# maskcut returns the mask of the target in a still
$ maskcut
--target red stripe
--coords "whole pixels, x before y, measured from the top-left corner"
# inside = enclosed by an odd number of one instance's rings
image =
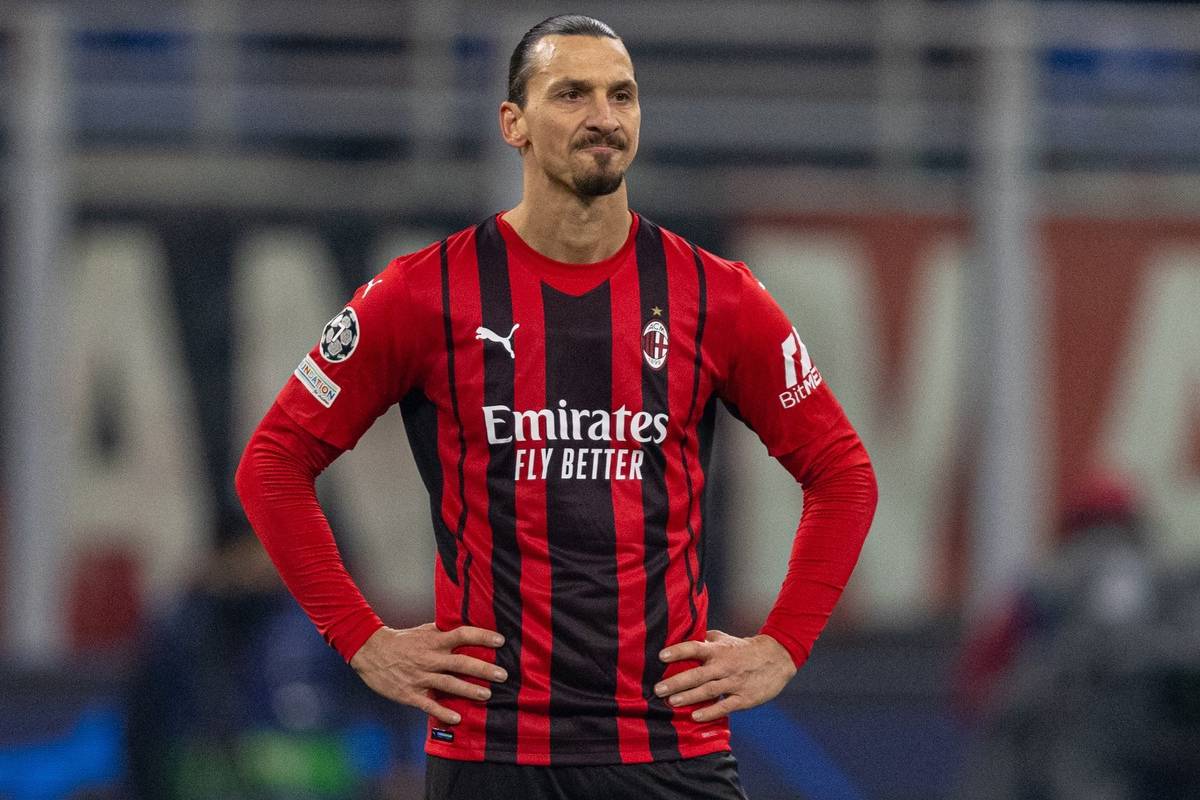
[[[445,629],[460,626],[461,588],[464,584],[466,553],[471,552],[469,614],[473,626],[494,629],[495,623],[491,600],[491,537],[487,518],[488,498],[486,484],[487,450],[478,443],[486,442],[480,410],[483,404],[482,385],[478,378],[483,372],[482,349],[473,345],[474,331],[481,319],[480,294],[473,233],[466,233],[450,240],[448,246],[452,324],[455,344],[455,380],[460,413],[468,447],[464,468],[465,495],[468,513],[458,560],[460,581],[453,600],[445,604],[438,598],[438,627]],[[486,706],[463,698],[440,696],[439,701],[462,714],[462,722],[454,729],[455,741],[442,753],[457,758],[482,759],[485,745]],[[454,464],[454,474],[444,470],[448,486],[457,484],[457,430],[446,431],[445,414],[439,425],[440,447],[450,447],[456,451],[451,459],[443,458],[443,464]],[[455,651],[493,662],[495,650],[481,647],[467,647]],[[447,605],[446,616],[442,616],[443,605]],[[455,425],[451,415],[448,425]],[[485,681],[468,679],[481,684]]]
[[[643,493],[640,480],[611,480],[617,552],[619,642],[616,692],[620,754],[623,762],[645,762],[652,759],[645,717],[647,704],[642,694],[646,634],[645,613],[646,585]],[[624,407],[635,413],[642,409],[642,368],[640,304],[638,277],[634,269],[622,269],[611,278],[612,338],[612,409]],[[631,453],[638,448],[629,442]],[[627,443],[613,442],[615,448]]]
[[[461,395],[457,385],[451,390],[448,373],[451,347],[442,335],[443,351],[430,372],[441,380],[431,380],[426,391],[439,410],[437,417],[437,435],[438,459],[442,472],[441,518],[449,530],[456,536],[464,504],[459,479],[458,465],[462,447],[456,413],[461,413]],[[463,563],[466,549],[457,545],[454,573],[458,578],[458,585],[451,580],[439,552],[435,568],[435,622],[441,629],[462,625]],[[461,358],[463,354],[455,352],[456,357]],[[439,283],[444,279],[439,272]],[[443,288],[439,284],[439,296]]]
[[[706,328],[701,344],[702,353],[700,374],[690,426],[691,432],[687,441],[687,463],[691,478],[693,501],[691,511],[692,530],[696,532],[696,545],[698,549],[700,537],[705,536],[702,501],[706,478],[700,454],[699,425],[706,399],[710,397],[714,389],[712,379],[715,370],[712,357],[712,313],[714,283],[707,259],[701,256],[706,278],[708,310]],[[697,610],[697,629],[692,633],[696,638],[705,637],[708,606],[707,586],[703,586],[696,598]],[[694,551],[692,555],[697,582],[701,577],[698,551]],[[692,364],[696,363],[694,349]],[[696,327],[693,319],[693,334]]]
[[[518,523],[517,539],[521,554],[522,646],[520,657],[522,681],[518,696],[518,762],[522,764],[550,764],[550,720],[548,714],[550,695],[550,651],[552,640],[550,609],[551,580],[546,525],[547,504],[546,483],[542,478],[541,450],[546,442],[514,442],[513,446],[524,452],[520,465],[522,476],[515,483],[515,504]],[[540,283],[524,270],[512,269],[510,273],[513,321],[522,324],[514,335],[515,370],[514,409],[536,409],[546,407],[546,367],[542,301]],[[531,464],[537,477],[530,479],[527,471]]]
[[[728,748],[730,735],[727,719],[701,724],[691,720],[690,713],[696,707],[690,707],[676,715],[676,726],[680,735],[679,744],[681,756],[685,758],[695,757]],[[699,443],[694,431],[687,444],[688,466],[692,476],[695,499],[692,510],[692,523],[698,537],[706,535],[701,522],[700,493],[704,485],[704,477],[700,464]],[[702,639],[706,636],[709,598],[706,586],[694,599],[697,609],[697,620],[695,629],[690,633],[689,638]],[[697,553],[693,550],[690,554],[697,579],[699,579],[699,565]],[[708,391],[705,378],[702,374],[699,397],[705,397]],[[695,412],[696,421],[701,416],[703,409],[698,407]],[[686,528],[682,538],[686,541]]]
[[[685,426],[692,401],[695,360],[695,342],[699,289],[693,253],[681,240],[664,233],[669,280],[670,314],[669,342],[671,365],[668,390],[671,425]],[[666,447],[666,483],[668,495],[672,499],[667,531],[670,560],[666,580],[669,613],[668,644],[690,639],[704,639],[706,619],[698,607],[694,625],[692,611],[695,600],[690,591],[698,567],[687,527],[688,503],[688,488],[681,457],[681,450],[677,441]],[[679,735],[681,754],[694,739],[696,725],[689,717],[695,706],[676,709],[673,722]],[[698,665],[698,662],[677,662],[668,666],[667,677]]]

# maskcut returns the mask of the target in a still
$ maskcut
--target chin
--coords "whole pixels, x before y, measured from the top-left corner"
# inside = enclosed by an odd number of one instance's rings
[[[615,173],[594,173],[577,177],[573,181],[575,193],[583,197],[600,197],[614,193],[622,186],[624,179],[624,172]]]

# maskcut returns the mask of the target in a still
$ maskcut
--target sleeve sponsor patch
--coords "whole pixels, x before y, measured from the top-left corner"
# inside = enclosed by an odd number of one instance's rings
[[[326,408],[330,408],[340,392],[340,387],[329,378],[314,361],[311,356],[306,356],[294,372],[294,376],[301,382],[314,398]]]

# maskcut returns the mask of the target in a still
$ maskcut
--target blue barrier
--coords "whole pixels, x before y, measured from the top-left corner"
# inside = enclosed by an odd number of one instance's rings
[[[775,771],[780,779],[787,784],[796,796],[816,800],[866,800],[866,796],[857,788],[810,734],[792,717],[772,704],[738,712],[730,717],[736,752],[752,748],[756,757]]]
[[[113,706],[91,706],[84,709],[71,729],[57,739],[0,748],[0,795],[13,800],[62,800],[82,790],[112,787],[123,773],[122,757],[124,732],[122,714]]]

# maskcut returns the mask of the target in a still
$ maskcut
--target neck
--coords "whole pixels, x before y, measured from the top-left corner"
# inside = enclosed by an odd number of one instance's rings
[[[584,264],[601,261],[615,254],[626,241],[632,220],[629,210],[625,182],[614,192],[603,197],[581,198],[561,187],[542,187],[536,191],[526,182],[525,193],[519,205],[504,214],[504,218],[527,244],[542,255],[561,262]]]

